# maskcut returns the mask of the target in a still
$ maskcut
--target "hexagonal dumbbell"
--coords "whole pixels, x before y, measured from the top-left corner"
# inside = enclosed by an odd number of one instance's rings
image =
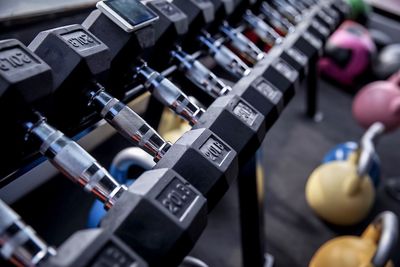
[[[140,213],[140,209],[145,209],[149,220],[153,218],[154,223],[147,224],[138,217],[124,213],[126,221],[118,221],[125,227],[131,223],[144,226],[139,228],[131,227],[131,235],[125,243],[141,255],[153,255],[147,260],[154,266],[159,266],[160,262],[169,262],[173,265],[178,263],[189,251],[205,226],[206,216],[206,200],[197,190],[173,170],[157,170],[143,176],[142,182],[132,185],[129,189],[115,181],[111,175],[89,154],[75,142],[71,140],[62,133],[51,126],[41,116],[37,117],[32,114],[26,117],[24,112],[18,119],[26,134],[25,139],[32,143],[43,156],[47,157],[52,164],[70,179],[98,198],[109,209],[113,210],[113,215],[123,208],[113,208],[122,196],[128,195],[137,200],[129,202],[131,206],[127,207],[133,214]],[[131,135],[132,139],[142,144],[142,135],[150,131],[145,125],[135,128],[139,122],[132,116],[133,112],[114,99],[107,98],[107,106],[111,120],[117,125],[125,126],[124,130]],[[31,85],[23,81],[30,80],[36,75],[42,77],[38,67],[47,65],[21,44],[11,40],[0,41],[14,44],[7,49],[17,49],[24,52],[27,57],[36,59],[29,68],[19,68],[14,70],[20,84],[19,90],[31,90]],[[202,150],[197,153],[205,156],[203,162],[209,162],[209,169],[226,167],[222,162],[218,165],[207,158],[218,158],[208,150],[212,144],[200,143]],[[151,242],[156,246],[149,245],[146,240],[137,240],[140,234],[134,232],[147,233],[148,236],[155,234],[160,238]],[[232,149],[228,155],[224,154],[224,160],[234,162],[228,167],[237,168],[235,163],[236,153]],[[197,180],[209,186],[210,179],[221,178],[214,176],[209,172],[206,177],[202,176]],[[158,151],[167,146],[164,141],[160,140],[151,144],[158,148],[159,142],[164,142],[162,147]],[[151,136],[145,135],[143,146],[148,146],[150,142],[146,138]],[[187,158],[185,167],[193,169],[188,163],[192,163],[191,159]],[[186,216],[177,218],[176,212],[182,211]],[[109,227],[106,229],[114,229],[113,233],[117,234],[116,229],[121,229],[114,224],[113,228]],[[41,80],[45,84],[53,84],[51,78],[47,80]],[[225,181],[219,181],[211,180],[219,185],[228,183]],[[189,142],[194,142],[201,129],[194,136]],[[24,107],[34,108],[30,103],[25,103]],[[0,72],[1,77],[8,77],[6,73]],[[171,157],[176,161],[176,156],[170,153]],[[33,72],[30,68],[34,69],[38,66],[37,71]],[[233,179],[235,175],[230,175],[228,179]],[[46,72],[49,69],[44,67],[42,71]],[[60,64],[66,64],[60,59]],[[26,143],[21,138],[19,142]],[[121,123],[127,120],[128,124]],[[52,46],[57,42],[51,42]],[[209,130],[203,130],[208,134]],[[194,151],[186,149],[191,153]],[[170,230],[166,229],[167,224]],[[115,223],[115,219],[110,220]],[[219,150],[221,145],[218,143]]]
[[[259,78],[251,76],[242,79],[232,88],[227,85],[206,67],[192,56],[182,50],[177,50],[172,52],[172,56],[178,63],[178,69],[183,72],[186,77],[194,84],[206,93],[210,95],[213,99],[230,94],[239,96],[250,104],[266,118],[267,130],[274,123],[283,109],[283,94],[272,84],[263,78]]]
[[[137,181],[128,188],[117,183],[106,170],[102,167],[84,150],[77,144],[40,119],[38,122],[27,126],[30,139],[34,140],[40,148],[40,152],[47,157],[59,169],[72,180],[97,197],[109,211],[105,217],[101,227],[121,239],[127,245],[147,261],[150,266],[160,266],[161,263],[166,264],[177,265],[189,252],[201,234],[206,225],[207,209],[206,199],[191,185],[172,169],[160,169],[147,172],[137,179]]]
[[[74,25],[50,30],[38,36],[32,43],[32,47],[52,68],[60,73],[71,73],[65,79],[74,81],[79,78],[81,85],[80,89],[83,93],[75,94],[75,99],[86,99],[86,103],[95,108],[99,115],[125,137],[136,145],[142,148],[153,157],[156,162],[163,158],[158,164],[164,167],[172,168],[187,179],[209,199],[209,205],[210,209],[217,203],[227,190],[231,181],[237,176],[237,168],[236,152],[218,136],[205,129],[188,133],[172,146],[166,142],[137,114],[117,99],[108,94],[101,85],[90,82],[100,76],[94,71],[97,64],[103,64],[106,68],[109,58],[103,54],[107,51],[89,46],[84,49],[85,54],[80,54],[79,49],[72,46],[65,46],[69,41],[64,39],[60,33],[71,32],[75,33],[79,32],[90,35],[88,31],[80,26]],[[196,107],[192,108],[189,103],[185,101],[186,97],[167,80],[158,78],[149,71],[147,76],[160,86],[150,89],[159,97],[166,100],[166,105],[174,107],[185,118],[193,123],[197,121]],[[62,57],[48,57],[48,53],[43,51],[57,51],[61,54],[81,55],[81,59],[79,65],[68,65],[62,62]],[[213,140],[228,151],[222,155],[212,155],[207,152],[212,143],[205,144],[209,138],[214,138]],[[192,166],[194,154],[197,157],[196,164],[202,167],[196,172],[191,171],[197,167]],[[50,43],[51,39],[58,39],[58,44],[54,41]],[[98,44],[102,43],[93,36]],[[57,90],[67,90],[67,88],[60,88]],[[202,171],[207,171],[207,177]],[[167,153],[171,149],[176,151]],[[98,60],[92,61],[93,57]],[[78,73],[74,68],[80,70]]]
[[[85,230],[77,232],[69,238],[56,250],[45,243],[30,226],[25,224],[17,213],[0,200],[0,236],[2,236],[4,241],[0,245],[0,256],[6,261],[16,266],[64,267],[82,267],[90,265],[95,266],[99,265],[104,266],[110,266],[110,262],[117,262],[131,266],[148,267],[147,263],[117,237],[109,231],[102,229]]]
[[[82,103],[81,110],[88,110],[84,108],[88,103],[88,98],[85,99],[84,95],[94,95],[102,87],[101,83],[106,79],[105,75],[110,68],[111,60],[111,53],[107,46],[84,28],[78,25],[71,25],[42,32],[33,40],[29,47],[47,63],[51,66],[54,71],[56,94],[56,99],[57,103],[60,107],[60,115],[64,115],[65,120],[72,119],[70,112],[62,114],[69,107],[71,102],[78,100]],[[155,97],[165,105],[171,108],[179,115],[189,120],[201,114],[201,109],[195,104],[190,101],[187,96],[179,90],[166,90],[149,87],[150,90]],[[76,120],[82,119],[83,115],[78,113],[76,116]],[[67,63],[60,62],[65,58],[69,59]],[[112,86],[110,91],[115,91]]]

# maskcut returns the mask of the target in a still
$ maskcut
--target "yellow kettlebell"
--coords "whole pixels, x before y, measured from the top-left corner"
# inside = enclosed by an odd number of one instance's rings
[[[394,251],[396,247],[398,239],[398,218],[394,213],[387,211],[380,214],[368,228],[364,232],[361,237],[353,236],[345,236],[336,238],[329,241],[322,246],[318,250],[311,260],[309,267],[392,267],[394,266],[390,259],[391,255]]]
[[[370,177],[360,177],[357,173],[357,165],[358,157],[356,153],[345,161],[333,161],[322,165],[313,171],[306,184],[306,199],[310,207],[323,219],[333,224],[346,226],[358,223],[366,217],[370,210],[374,202],[375,196],[374,186]]]
[[[183,134],[191,129],[191,126],[185,121],[179,117],[174,114],[173,112],[168,109],[165,109],[162,116],[161,121],[159,125],[158,131],[164,139],[173,143],[175,143]]]

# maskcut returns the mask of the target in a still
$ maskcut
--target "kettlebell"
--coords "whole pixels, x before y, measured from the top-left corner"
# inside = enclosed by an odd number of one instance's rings
[[[369,28],[368,30],[370,35],[376,46],[378,51],[380,51],[384,48],[394,43],[393,39],[387,34],[377,29]]]
[[[341,85],[350,86],[354,85],[357,79],[363,75],[368,69],[371,63],[371,59],[376,53],[376,47],[367,29],[363,26],[353,21],[345,21],[328,40],[326,44],[324,56],[320,59],[318,64],[321,75],[332,80]]]
[[[140,170],[144,171],[149,170],[153,168],[155,164],[152,157],[141,149],[137,147],[130,147],[121,151],[115,156],[109,169],[110,174],[121,184],[131,185],[134,181],[133,177],[129,177],[129,170],[134,167]],[[92,228],[97,228],[107,211],[104,208],[104,204],[98,200],[95,200],[89,212],[88,221],[87,227]]]
[[[345,161],[334,161],[323,164],[313,171],[308,180],[306,186],[306,199],[309,205],[318,216],[330,223],[343,226],[352,225],[358,223],[366,217],[370,210],[374,202],[375,196],[375,190],[371,178],[367,175],[360,177],[357,171],[357,156],[351,156]]]
[[[337,146],[326,155],[324,159],[324,164],[336,160],[347,160],[351,157],[357,158],[357,171],[358,175],[362,177],[367,173],[373,182],[375,187],[377,187],[379,183],[380,177],[380,164],[378,155],[375,148],[379,138],[380,138],[385,131],[385,127],[383,123],[379,122],[374,122],[363,135],[359,143],[352,142],[348,142]]]
[[[320,247],[309,263],[309,267],[392,267],[395,265],[389,260],[396,247],[398,240],[398,218],[393,212],[387,211],[382,213],[371,223],[360,237],[354,236],[344,236],[332,239]]]
[[[374,74],[376,79],[383,80],[387,79],[396,72],[400,70],[400,44],[390,44],[392,45],[385,46],[380,52],[374,61],[372,68]]]
[[[375,122],[381,122],[385,125],[386,131],[392,131],[400,126],[400,71],[391,77],[386,81],[377,81],[364,86],[357,94],[354,99],[352,107],[352,112],[355,119],[362,127],[367,128]]]
[[[345,161],[349,159],[349,157],[355,157],[358,149],[359,149],[359,144],[356,142],[351,141],[343,143],[336,146],[330,150],[323,158],[322,163],[328,163],[334,161]],[[368,173],[369,177],[371,178],[375,188],[379,185],[381,176],[381,167],[380,160],[378,154],[374,153],[372,160],[371,168]]]

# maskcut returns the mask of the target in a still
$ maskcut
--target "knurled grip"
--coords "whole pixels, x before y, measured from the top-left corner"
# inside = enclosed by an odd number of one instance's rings
[[[231,45],[239,51],[239,52],[244,54],[252,60],[250,61],[257,62],[264,58],[264,54],[258,47],[239,31],[238,30],[231,27],[227,24],[224,25],[220,27],[221,32],[225,34],[229,39],[231,41]]]
[[[126,189],[126,187],[119,184],[115,180],[91,155],[75,142],[68,138],[61,132],[53,128],[45,122],[42,121],[31,128],[30,132],[38,137],[41,142],[40,152],[47,157],[54,166],[66,176],[89,192],[93,194],[105,204],[106,208],[110,208]]]
[[[145,80],[144,85],[152,94],[154,97],[164,105],[168,107],[178,115],[189,122],[191,125],[195,125],[198,121],[201,116],[204,112],[204,110],[191,101],[186,94],[185,94],[176,86],[169,80],[159,73],[150,68],[146,66],[142,66],[142,67],[138,69],[138,73]]]
[[[47,245],[42,239],[38,237],[35,231],[29,226],[24,223],[19,216],[8,206],[0,200],[0,255],[6,260],[12,262],[18,266],[36,266],[41,261],[51,255],[55,255],[55,250]]]
[[[103,118],[121,134],[137,146],[145,151],[150,155],[151,155],[156,162],[160,160],[171,146],[171,144],[167,142],[144,120],[130,108],[115,98],[113,98],[105,92],[99,92],[93,99],[93,101],[104,103],[100,113]],[[107,99],[109,101],[101,101]]]
[[[185,75],[189,80],[211,96],[215,98],[225,95],[231,91],[231,87],[227,85],[212,72],[206,67],[201,63],[190,55],[185,53],[182,51],[173,51],[172,56],[179,61],[179,68],[183,71]]]

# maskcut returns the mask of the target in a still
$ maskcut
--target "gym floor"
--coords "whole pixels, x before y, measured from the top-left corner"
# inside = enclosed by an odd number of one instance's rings
[[[265,212],[267,251],[275,257],[275,267],[289,267],[306,266],[316,249],[326,241],[340,234],[360,234],[377,213],[386,210],[395,211],[400,217],[400,204],[389,197],[381,186],[378,191],[376,203],[368,219],[363,224],[350,228],[339,228],[328,225],[317,218],[307,205],[304,194],[304,190],[308,175],[318,166],[324,154],[336,144],[352,140],[357,141],[364,131],[352,120],[351,109],[352,97],[348,94],[321,81],[320,92],[320,109],[324,115],[323,122],[315,123],[304,117],[304,91],[299,93],[267,136],[263,147],[264,151],[265,185],[266,194],[265,203]],[[31,224],[49,243],[57,246],[76,230],[85,228],[88,211],[93,199],[66,179],[57,177],[38,190],[21,200],[13,206],[27,222]],[[211,267],[236,267],[241,265],[240,237],[238,215],[237,189],[234,185],[210,216],[208,227],[191,254],[202,259]],[[383,185],[385,178],[400,176],[400,170],[395,167],[400,158],[400,140],[398,132],[383,137],[378,147],[378,152],[381,158],[383,173]],[[119,150],[129,144],[118,136],[114,136],[92,153],[107,167],[110,162],[110,155],[115,155]],[[400,255],[395,255],[395,266],[400,266]]]

